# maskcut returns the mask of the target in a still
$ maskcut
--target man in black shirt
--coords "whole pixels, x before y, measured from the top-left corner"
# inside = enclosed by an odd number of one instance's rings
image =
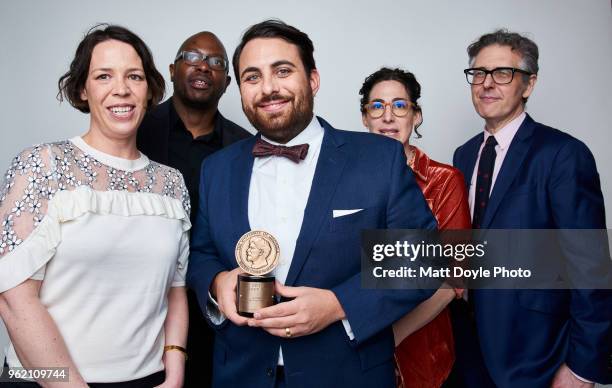
[[[191,220],[193,224],[199,200],[199,174],[203,159],[219,149],[252,135],[236,124],[224,118],[218,110],[218,103],[231,80],[228,71],[228,62],[225,48],[218,38],[211,32],[200,32],[188,38],[180,47],[174,62],[169,68],[174,88],[173,96],[147,113],[138,131],[138,148],[151,159],[178,169],[183,174],[190,195],[192,206]],[[210,387],[212,358],[213,334],[202,315],[194,293],[188,291],[189,313],[189,329],[187,345],[189,358],[186,364],[185,387]]]

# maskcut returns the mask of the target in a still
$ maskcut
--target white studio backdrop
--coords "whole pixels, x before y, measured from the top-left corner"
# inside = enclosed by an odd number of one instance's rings
[[[248,26],[268,18],[279,18],[309,34],[314,43],[316,63],[321,75],[321,88],[315,99],[315,111],[337,128],[362,131],[358,91],[365,77],[382,66],[399,66],[414,72],[422,86],[423,125],[420,130],[424,138],[412,141],[437,160],[450,164],[454,149],[483,128],[483,122],[473,109],[469,88],[461,71],[467,67],[466,46],[482,34],[503,26],[531,37],[540,47],[540,75],[527,109],[536,120],[568,132],[586,143],[595,156],[608,209],[608,223],[612,202],[612,160],[610,127],[612,106],[612,12],[610,0],[558,0],[388,1],[343,0],[335,1],[183,1],[107,0],[103,2],[7,0],[0,3],[0,86],[0,169],[4,171],[15,154],[28,145],[68,138],[86,131],[89,118],[66,103],[59,104],[56,99],[58,78],[66,71],[79,41],[90,27],[100,21],[126,26],[143,38],[153,52],[157,66],[168,82],[167,96],[172,94],[168,68],[181,42],[193,33],[207,29],[217,34],[226,47],[230,57],[242,34]],[[219,106],[225,116],[253,131],[241,109],[238,88],[233,80]]]

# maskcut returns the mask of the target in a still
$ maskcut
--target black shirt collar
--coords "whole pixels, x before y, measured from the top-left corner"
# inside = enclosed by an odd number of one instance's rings
[[[176,134],[180,134],[192,136],[192,135],[186,128],[175,109],[174,103],[171,96],[171,100],[169,106],[169,115],[170,131]],[[213,132],[197,137],[192,140],[197,141],[209,142],[215,140],[213,139],[221,138],[222,134],[223,125],[222,124],[222,117],[218,109],[215,114]]]

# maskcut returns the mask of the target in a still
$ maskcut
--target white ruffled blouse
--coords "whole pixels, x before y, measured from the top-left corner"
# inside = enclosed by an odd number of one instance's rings
[[[54,319],[81,374],[89,382],[111,382],[132,380],[163,370],[164,323],[167,312],[167,296],[170,287],[184,286],[189,250],[188,236],[190,207],[188,194],[182,176],[177,170],[151,161],[144,155],[135,160],[122,159],[101,152],[89,146],[79,136],[66,141],[35,146],[20,153],[13,161],[0,188],[0,293],[12,288],[29,279],[42,280],[40,299]],[[6,351],[8,364],[12,367],[21,366],[11,343]]]

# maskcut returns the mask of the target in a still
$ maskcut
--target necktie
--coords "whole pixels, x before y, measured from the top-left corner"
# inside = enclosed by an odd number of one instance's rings
[[[309,146],[308,144],[302,144],[288,147],[279,145],[274,145],[262,139],[258,138],[253,148],[252,153],[254,157],[261,157],[272,156],[272,155],[285,157],[298,164],[300,160],[304,160],[307,154]]]
[[[495,146],[498,144],[494,137],[495,136],[489,136],[481,153],[477,174],[477,181],[476,186],[474,206],[472,227],[475,229],[479,229],[483,220],[489,199],[491,188],[494,167],[496,156]]]

